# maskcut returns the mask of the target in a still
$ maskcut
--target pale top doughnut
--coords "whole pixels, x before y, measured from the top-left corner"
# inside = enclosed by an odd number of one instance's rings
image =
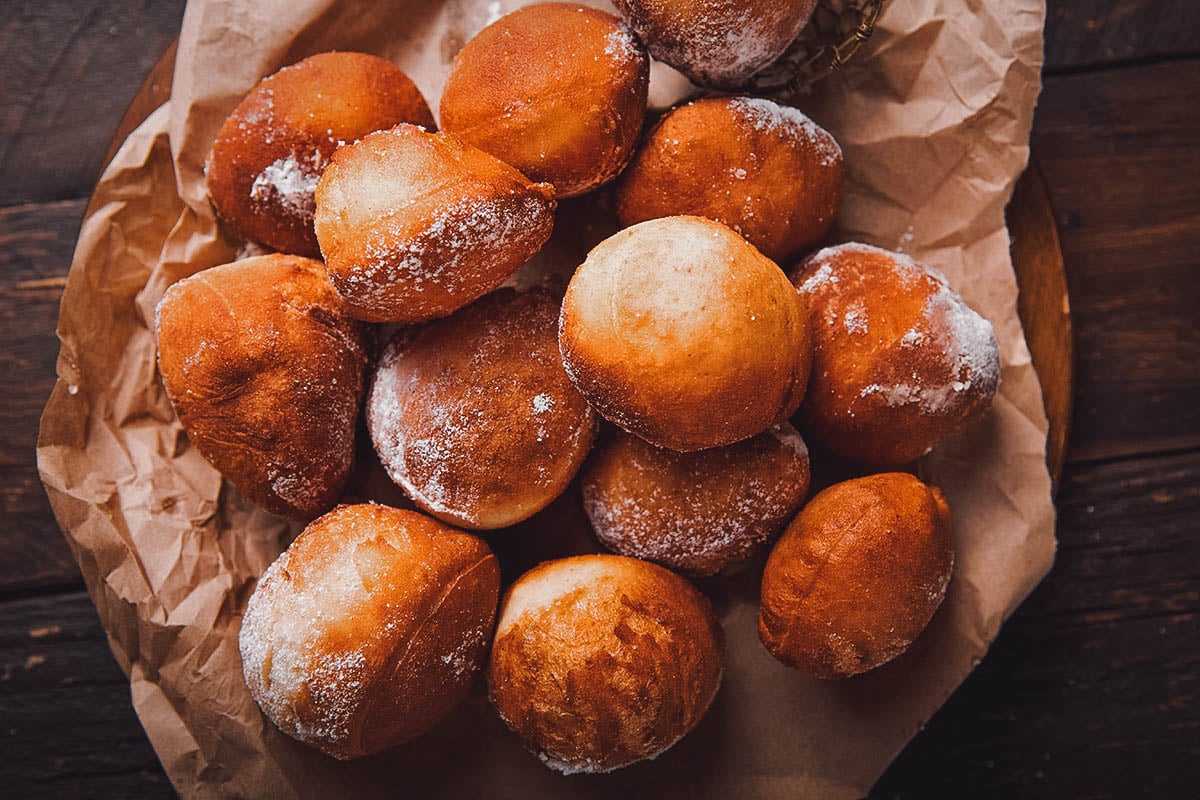
[[[603,416],[621,427],[657,445],[686,452],[740,441],[790,417],[804,394],[811,356],[807,321],[797,294],[780,269],[730,229],[711,220],[680,216],[648,221],[613,235],[595,248],[572,278],[563,304],[559,339],[565,367],[581,392]]]

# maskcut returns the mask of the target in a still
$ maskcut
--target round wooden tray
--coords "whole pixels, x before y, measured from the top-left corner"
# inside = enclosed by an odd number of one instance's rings
[[[1006,214],[1011,237],[1011,252],[1019,289],[1018,309],[1034,364],[1042,385],[1045,409],[1049,422],[1047,462],[1056,489],[1061,474],[1072,411],[1074,363],[1069,299],[1062,254],[1054,214],[1035,157],[1017,183]],[[150,71],[117,128],[104,161],[108,163],[127,136],[155,109],[169,98],[177,43],[173,43]]]

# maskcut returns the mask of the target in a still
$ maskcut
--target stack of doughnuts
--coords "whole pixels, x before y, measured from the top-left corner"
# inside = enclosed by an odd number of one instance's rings
[[[247,499],[308,526],[262,576],[244,611],[239,642],[246,686],[267,719],[286,734],[340,760],[378,753],[426,732],[484,678],[493,709],[527,748],[559,772],[605,772],[658,756],[699,724],[720,688],[725,643],[718,614],[690,578],[762,572],[759,638],[775,659],[816,679],[857,675],[898,657],[926,628],[949,588],[955,551],[948,498],[907,471],[911,462],[986,415],[999,384],[999,352],[992,328],[932,266],[864,243],[829,244],[843,192],[844,156],[833,135],[797,109],[759,96],[704,97],[674,108],[643,133],[651,54],[706,85],[735,86],[781,53],[815,4],[619,0],[620,16],[559,2],[531,5],[486,27],[454,58],[441,100],[439,130],[418,88],[399,68],[365,53],[320,53],[263,79],[233,111],[213,142],[206,179],[214,213],[226,232],[279,252],[202,270],[168,288],[154,318],[163,387],[189,440]],[[501,597],[501,564],[485,540],[462,530],[493,531],[498,542],[556,500],[581,505],[605,554],[551,559],[520,576]],[[621,229],[594,247],[565,284],[513,277],[550,239],[560,198],[580,208],[613,209]],[[859,466],[859,477],[827,487],[809,502],[809,439]],[[377,461],[411,508],[391,508],[349,481],[355,460]],[[355,430],[363,417],[371,445],[355,453]]]

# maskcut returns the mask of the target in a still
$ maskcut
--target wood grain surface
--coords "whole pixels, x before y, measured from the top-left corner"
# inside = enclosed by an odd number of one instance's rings
[[[1035,121],[1034,142],[1062,242],[1076,344],[1076,413],[1058,498],[1060,551],[1054,571],[1005,627],[987,659],[897,760],[872,793],[872,798],[1194,798],[1200,753],[1200,629],[1200,420],[1192,399],[1200,386],[1200,285],[1200,111],[1200,32],[1194,0],[1051,0],[1048,13],[1046,86]],[[15,0],[0,20],[0,365],[5,398],[0,436],[0,772],[0,795],[19,797],[173,797],[129,704],[129,686],[117,668],[37,479],[32,457],[37,420],[53,381],[56,306],[86,201],[115,127],[148,71],[179,31],[180,0],[49,0],[37,3]]]

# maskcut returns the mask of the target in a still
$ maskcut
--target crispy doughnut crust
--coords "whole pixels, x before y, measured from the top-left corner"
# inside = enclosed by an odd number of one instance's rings
[[[499,589],[499,564],[484,541],[415,512],[371,504],[342,506],[312,522],[263,575],[248,603],[238,638],[246,684],[264,714],[285,733],[335,758],[348,759],[382,751],[422,734],[449,712],[466,694],[484,659],[494,622]]]
[[[501,718],[547,766],[565,773],[610,771],[660,754],[689,732],[705,714],[718,688],[722,672],[723,634],[707,599],[681,577],[648,562],[611,555],[586,555],[543,563],[520,578],[505,594],[487,672],[490,697]]]
[[[906,473],[883,473],[836,484],[817,495],[783,533],[767,561],[762,583],[759,635],[766,648],[781,662],[819,678],[838,678],[875,669],[906,650],[926,626],[944,598],[954,560],[949,508],[941,492]]]
[[[662,447],[688,452],[746,439],[790,417],[804,395],[812,355],[806,312],[781,270],[726,226],[702,218],[680,216],[645,222],[611,236],[592,250],[569,284],[561,314],[559,340],[565,367],[578,388],[599,413],[622,428]]]
[[[387,61],[364,53],[333,52],[314,55],[269,76],[254,87],[222,125],[206,161],[205,184],[217,216],[237,235],[282,252],[316,257],[320,255],[313,227],[314,192],[318,179],[336,148],[372,132],[407,121],[433,129],[435,125],[430,109],[417,87],[402,70]]]
[[[793,279],[810,310],[814,344],[814,363],[810,387],[801,411],[803,430],[842,456],[871,464],[903,464],[926,454],[946,435],[982,417],[990,407],[1000,380],[999,350],[991,324],[968,306],[942,275],[902,254],[860,244],[843,244],[816,253],[799,267]]]
[[[788,264],[820,243],[832,227],[841,199],[844,176],[843,153],[833,137],[798,110],[766,99],[743,97],[712,97],[692,102],[668,112],[647,135],[618,185],[617,205],[619,220],[624,228],[648,219],[684,214],[701,216],[727,224],[778,264]]]
[[[524,7],[507,15],[472,38],[456,56],[441,101],[440,114],[444,129],[510,164],[535,181],[550,182],[561,199],[585,193],[616,177],[629,161],[641,133],[648,93],[649,59],[638,39],[616,16],[593,8],[566,3],[544,3]]]
[[[491,291],[541,249],[553,227],[555,203],[550,185],[530,182],[518,171],[451,134],[429,133],[414,125],[404,125],[374,133],[337,151],[317,187],[315,227],[331,280],[354,317],[368,321],[414,323],[445,316]]]
[[[158,365],[166,392],[192,444],[242,493],[271,512],[303,521],[329,509],[341,492],[353,463],[355,425],[363,393],[363,377],[367,360],[368,333],[363,325],[347,317],[319,262],[295,256],[267,255],[207,269],[170,286],[156,308]]]
[[[385,352],[376,371],[368,401],[367,418],[371,436],[384,468],[418,505],[441,520],[468,528],[489,529],[513,525],[545,507],[567,487],[589,451],[597,430],[596,416],[565,374],[557,346],[556,330],[559,302],[548,290],[536,288],[520,292],[502,288],[451,316],[411,334],[402,331]]]

